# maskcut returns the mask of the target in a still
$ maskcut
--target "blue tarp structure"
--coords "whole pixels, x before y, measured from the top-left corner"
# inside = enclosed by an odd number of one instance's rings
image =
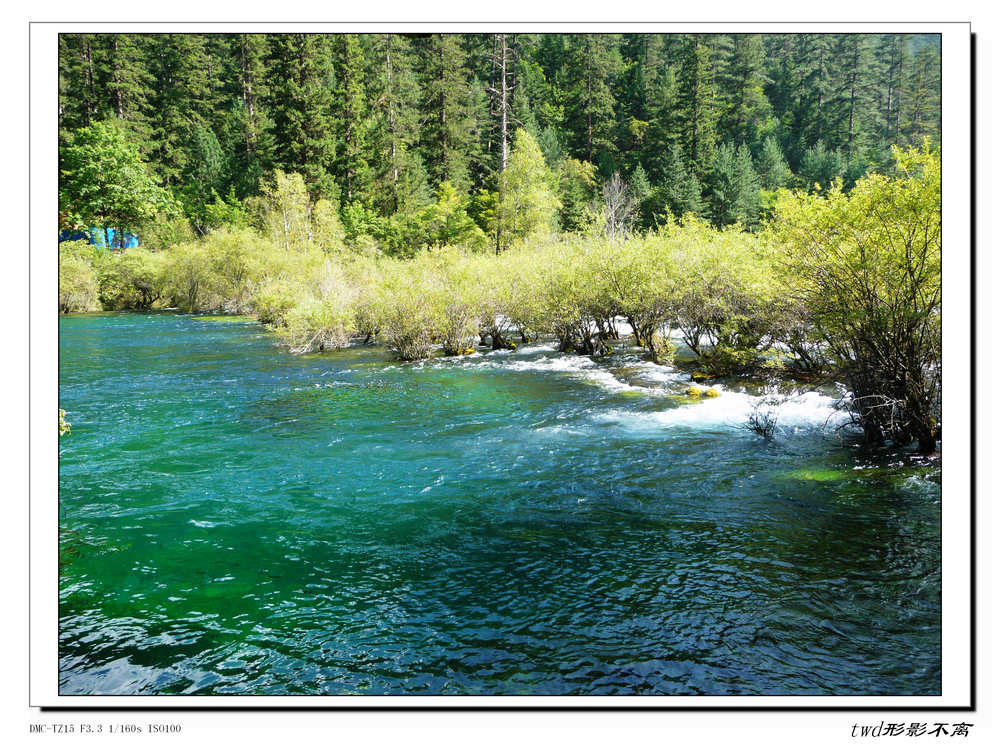
[[[69,229],[61,231],[59,237],[59,242],[78,240],[86,240],[91,244],[101,248],[107,248],[105,229],[98,227],[92,227],[87,230],[77,230]],[[128,248],[139,247],[139,237],[129,233],[118,233],[112,228],[108,228],[107,233],[111,248]]]

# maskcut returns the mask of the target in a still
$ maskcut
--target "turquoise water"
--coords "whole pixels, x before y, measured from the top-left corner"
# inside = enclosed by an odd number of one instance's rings
[[[62,694],[207,693],[282,694],[936,694],[940,692],[940,471],[900,455],[869,455],[839,444],[823,427],[833,408],[829,394],[809,393],[783,408],[778,436],[768,443],[738,426],[756,398],[724,382],[718,399],[693,402],[679,397],[689,383],[684,372],[645,363],[628,350],[604,361],[558,354],[547,344],[405,366],[376,346],[298,357],[282,352],[264,329],[248,321],[160,313],[73,316],[60,319],[60,403],[73,427],[60,441],[60,685]]]

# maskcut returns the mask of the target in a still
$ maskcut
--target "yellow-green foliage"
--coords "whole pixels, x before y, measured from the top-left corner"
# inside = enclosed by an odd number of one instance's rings
[[[892,176],[872,174],[860,179],[848,195],[837,182],[824,196],[780,190],[769,234],[784,251],[789,277],[803,302],[804,314],[821,333],[827,350],[848,375],[856,418],[870,441],[877,442],[890,438],[901,446],[917,440],[922,451],[933,452],[937,438],[934,420],[939,414],[941,347],[941,156],[926,143],[922,148],[895,151],[899,174]]]
[[[167,256],[165,274],[166,281],[163,290],[173,305],[186,312],[216,309],[212,279],[211,257],[202,243],[188,243],[174,247]]]
[[[753,368],[760,359],[759,348],[767,343],[772,330],[775,308],[785,287],[772,251],[759,237],[732,227],[719,231],[702,221],[687,216],[683,223],[664,226],[652,239],[666,246],[661,252],[673,263],[667,274],[673,285],[667,298],[671,318],[681,331],[685,343],[718,374]]]
[[[126,249],[119,252],[101,251],[95,256],[95,270],[98,282],[98,295],[103,306],[107,309],[149,309],[163,297],[170,277],[166,267],[166,256],[162,253],[141,247]]]
[[[60,408],[58,411],[59,427],[59,434],[60,436],[68,434],[71,432],[71,424],[65,420],[66,411]]]
[[[506,235],[512,244],[497,256],[450,185],[441,185],[436,203],[424,210],[419,223],[423,248],[408,258],[388,257],[360,238],[346,245],[335,205],[323,200],[312,203],[301,177],[276,171],[263,185],[261,196],[248,203],[258,229],[223,229],[155,251],[143,248],[94,256],[92,249],[71,247],[62,259],[66,288],[60,290],[60,309],[93,309],[91,270],[102,304],[109,308],[173,306],[185,311],[252,315],[272,327],[295,352],[345,346],[353,339],[383,342],[403,360],[419,359],[440,350],[451,356],[469,351],[480,337],[495,348],[512,348],[515,339],[554,336],[562,350],[597,355],[608,352],[623,319],[632,327],[632,341],[659,363],[671,363],[675,354],[670,329],[678,329],[713,375],[760,365],[780,330],[776,311],[789,309],[778,255],[766,240],[737,230],[719,231],[691,217],[644,236],[614,239],[579,235],[552,236],[547,229],[555,207],[529,136],[523,135],[514,150],[504,200],[514,203]]]
[[[496,213],[501,247],[507,247],[514,241],[536,236],[549,234],[552,230],[560,203],[550,186],[551,180],[544,157],[535,139],[525,129],[518,129],[515,134],[514,143],[507,169],[502,174]]]
[[[669,338],[658,332],[654,332],[650,341],[650,347],[653,360],[657,363],[663,365],[668,365],[672,364],[676,355],[676,346]]]
[[[63,313],[86,312],[100,309],[97,280],[92,264],[94,248],[85,241],[60,242],[59,249],[59,311]]]
[[[434,334],[440,341],[445,355],[456,355],[467,349],[474,341],[480,327],[479,311],[477,307],[475,280],[471,259],[466,253],[451,249],[441,249],[418,257],[418,264],[424,264],[428,267],[421,277],[424,281],[424,290],[436,320]]]
[[[300,249],[310,243],[312,209],[307,189],[302,175],[295,173],[288,174],[276,169],[269,179],[261,179],[261,196],[251,204],[259,226],[275,245],[287,251]]]
[[[327,199],[319,199],[313,208],[311,217],[312,227],[312,239],[324,252],[333,253],[343,250],[345,242],[345,231],[338,214],[336,206]]]
[[[137,233],[142,239],[142,246],[158,250],[162,250],[182,243],[194,241],[196,237],[189,221],[182,216],[173,216],[160,212],[152,219],[140,225]]]
[[[530,325],[526,318],[528,311],[518,309],[515,301],[517,292],[521,285],[522,270],[518,262],[526,259],[493,256],[476,259],[469,272],[474,286],[472,291],[478,321],[483,334],[490,337],[494,349],[508,347],[511,330],[516,326],[523,331]]]
[[[387,263],[374,301],[375,309],[374,315],[381,337],[400,359],[407,361],[427,357],[433,349],[438,332],[435,305],[427,298],[433,281],[425,276],[415,277],[402,262]]]

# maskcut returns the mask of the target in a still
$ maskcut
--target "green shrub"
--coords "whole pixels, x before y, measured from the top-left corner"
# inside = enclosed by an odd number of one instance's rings
[[[165,254],[143,248],[124,249],[118,253],[106,252],[99,255],[96,264],[99,299],[105,309],[148,309],[163,298],[172,278],[172,271],[168,268]]]
[[[59,246],[59,311],[63,313],[88,312],[100,309],[97,279],[93,267],[93,247],[84,241],[63,242]]]

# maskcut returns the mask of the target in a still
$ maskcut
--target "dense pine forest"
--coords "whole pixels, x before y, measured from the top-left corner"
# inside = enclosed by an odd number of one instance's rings
[[[520,127],[538,143],[558,202],[558,230],[584,229],[603,185],[617,174],[640,203],[633,222],[638,230],[655,227],[667,215],[696,214],[721,227],[738,221],[755,228],[778,187],[823,185],[840,176],[848,188],[866,172],[892,169],[891,147],[940,138],[940,40],[935,36],[840,34],[736,35],[591,34],[129,35],[101,34],[60,36],[60,137],[65,144],[76,129],[111,119],[121,125],[197,235],[234,219],[274,169],[303,175],[311,199],[325,198],[337,207],[349,241],[366,234],[391,253],[410,253],[428,239],[418,217],[447,182],[468,214],[487,235],[515,131]]]
[[[846,406],[870,442],[918,443],[929,454],[940,434],[940,38],[933,35],[800,34],[775,35],[501,34],[60,35],[60,232],[64,239],[89,230],[91,237],[60,243],[60,311],[158,308],[247,314],[272,327],[294,353],[378,342],[406,361],[508,348],[544,337],[564,351],[601,358],[628,342],[657,363],[674,364],[679,350],[699,377],[836,377],[850,386]],[[117,248],[129,233],[139,234],[140,248]]]

